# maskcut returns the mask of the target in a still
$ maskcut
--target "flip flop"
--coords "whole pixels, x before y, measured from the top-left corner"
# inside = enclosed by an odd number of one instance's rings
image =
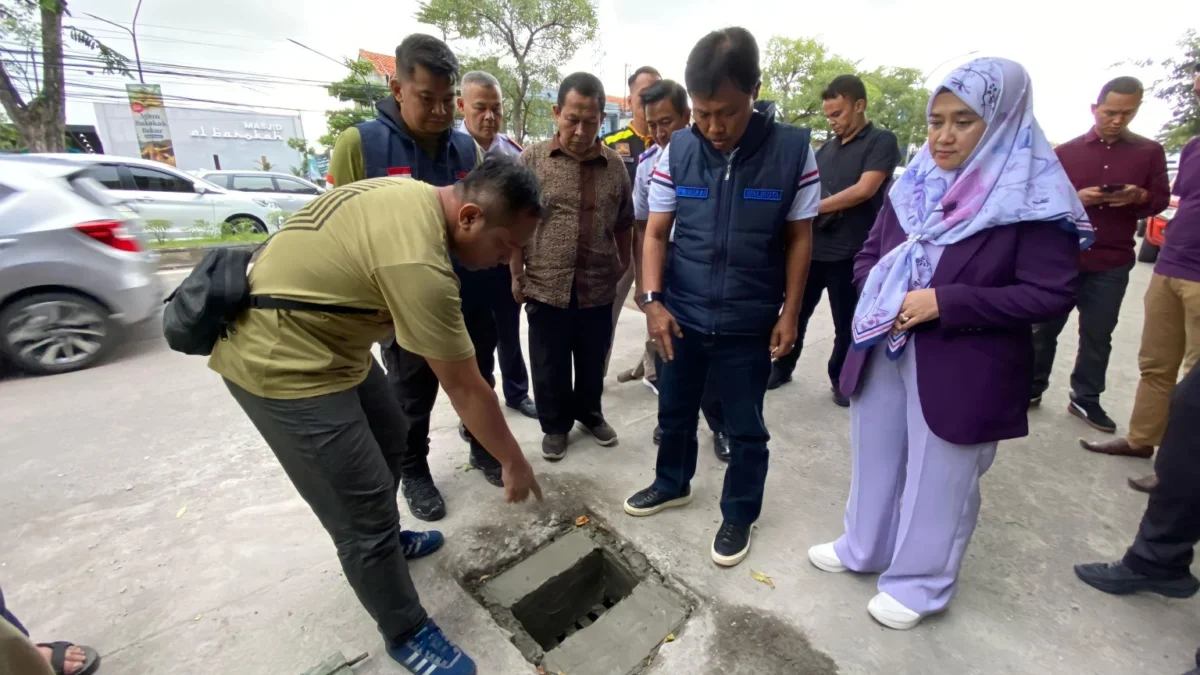
[[[56,675],[66,675],[65,668],[65,659],[66,651],[71,647],[76,647],[84,652],[85,658],[82,668],[71,675],[90,675],[98,669],[100,662],[100,656],[97,651],[92,648],[63,641],[50,643],[41,643],[36,646],[50,648],[52,651],[50,664]]]

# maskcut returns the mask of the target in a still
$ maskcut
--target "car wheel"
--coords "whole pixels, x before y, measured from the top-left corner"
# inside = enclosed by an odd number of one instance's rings
[[[238,215],[232,216],[225,221],[232,234],[247,234],[251,232],[261,234],[268,234],[267,226],[260,220],[252,216],[244,215]]]
[[[1138,249],[1137,258],[1138,262],[1151,263],[1156,262],[1160,248],[1152,243],[1144,237]]]
[[[111,350],[117,338],[117,327],[106,309],[97,303],[83,296],[70,293],[44,293],[23,298],[5,307],[0,313],[0,351],[19,369],[31,374],[40,375],[58,374],[79,370],[92,366]]]

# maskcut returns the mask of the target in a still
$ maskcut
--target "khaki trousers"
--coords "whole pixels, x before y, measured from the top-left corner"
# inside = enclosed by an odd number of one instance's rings
[[[53,671],[46,660],[26,636],[8,621],[0,616],[0,675],[53,675]]]
[[[1145,317],[1139,356],[1140,376],[1126,439],[1132,446],[1155,447],[1161,443],[1166,427],[1171,396],[1179,378],[1181,364],[1186,375],[1200,358],[1200,283],[1154,274],[1145,295]]]

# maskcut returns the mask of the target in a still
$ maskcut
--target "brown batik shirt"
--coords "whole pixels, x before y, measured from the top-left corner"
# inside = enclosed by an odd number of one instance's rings
[[[598,141],[584,160],[573,159],[563,151],[556,137],[526,148],[519,160],[532,168],[541,183],[545,213],[534,236],[524,250],[525,275],[522,290],[526,297],[559,308],[568,308],[574,284],[579,309],[613,304],[617,285],[624,271],[619,261],[616,235],[630,231],[633,224],[631,184],[621,156]]]

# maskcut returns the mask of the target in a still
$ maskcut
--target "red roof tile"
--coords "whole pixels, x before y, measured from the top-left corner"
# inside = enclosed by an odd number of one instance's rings
[[[390,78],[395,74],[396,68],[395,57],[359,49],[359,59],[369,61],[375,69],[377,73],[385,77]]]

